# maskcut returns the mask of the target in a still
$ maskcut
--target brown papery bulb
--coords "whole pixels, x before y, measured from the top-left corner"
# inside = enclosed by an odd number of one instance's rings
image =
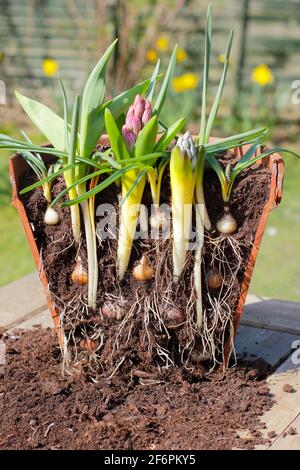
[[[147,256],[143,255],[139,262],[137,266],[135,266],[133,270],[133,274],[134,278],[138,281],[142,281],[143,282],[148,281],[152,279],[154,274],[153,269],[151,265]]]
[[[83,349],[93,352],[97,350],[99,346],[99,342],[88,338],[86,339],[82,339],[80,342],[80,347]]]
[[[120,321],[124,318],[127,312],[126,308],[116,303],[108,302],[107,302],[103,304],[101,311],[103,316],[107,318]]]
[[[78,258],[74,269],[71,275],[71,278],[73,282],[74,283],[82,286],[87,284],[88,282],[88,274],[86,270],[84,269],[80,258]]]
[[[170,329],[176,329],[183,325],[186,319],[183,310],[176,307],[173,307],[168,310],[167,309],[165,323],[167,328]]]
[[[220,289],[223,283],[223,279],[218,270],[214,268],[211,268],[207,275],[207,283],[209,288],[212,289]]]

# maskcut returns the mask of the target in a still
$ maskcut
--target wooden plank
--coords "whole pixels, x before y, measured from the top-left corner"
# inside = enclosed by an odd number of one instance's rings
[[[297,426],[299,426],[300,402],[300,363],[297,364],[295,354],[292,354],[267,380],[273,398],[276,402],[272,408],[261,417],[261,421],[266,424],[266,428],[262,431],[264,436],[268,438],[268,432],[273,431],[276,433],[276,437],[270,448],[275,449],[276,441],[280,439],[287,439],[282,437],[282,434],[287,431],[290,426],[293,426],[293,422],[296,422]],[[294,392],[292,393],[288,393],[283,390],[283,386],[287,384],[292,385]],[[278,446],[289,445],[280,443],[279,441]],[[285,443],[289,443],[291,439],[290,438]]]
[[[279,331],[274,331],[270,329],[263,329],[251,326],[240,325],[235,341],[235,350],[238,357],[246,358],[244,359],[252,361],[258,358],[262,358],[269,364],[274,367],[291,354],[291,349],[292,345],[295,340],[300,340],[300,335],[291,334]]]
[[[49,309],[46,309],[41,312],[22,322],[15,326],[15,328],[19,328],[28,330],[33,328],[36,326],[40,326],[44,328],[49,328],[47,327],[53,328],[54,324],[53,323],[52,317],[50,312]]]
[[[252,326],[271,329],[275,331],[281,331],[293,334],[300,334],[300,303],[268,299],[246,305],[244,314],[242,318],[242,324]]]
[[[269,448],[271,450],[300,450],[300,415],[299,415],[290,423],[289,428],[293,428],[295,430],[295,434],[291,435],[289,434],[285,434],[287,435],[282,434],[275,440]],[[287,431],[288,433],[288,428]]]
[[[46,309],[46,303],[44,293],[38,279],[38,274],[34,272],[19,280],[11,283],[4,287],[0,288],[0,327],[11,328],[22,321]]]

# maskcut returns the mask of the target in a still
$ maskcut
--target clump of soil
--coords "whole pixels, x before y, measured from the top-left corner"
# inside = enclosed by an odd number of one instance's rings
[[[7,348],[5,369],[0,381],[1,418],[0,423],[0,449],[138,449],[156,450],[253,448],[254,444],[262,444],[260,416],[273,405],[265,379],[266,371],[241,364],[223,374],[219,371],[206,376],[177,368],[166,370],[161,374],[148,374],[141,370],[128,369],[127,373],[110,380],[102,376],[96,384],[79,368],[75,374],[62,376],[61,356],[55,332],[38,328],[33,331],[20,333],[5,339]],[[245,439],[237,437],[242,430],[249,430]]]
[[[232,336],[235,312],[245,271],[260,217],[269,194],[270,171],[265,165],[255,165],[255,167],[244,171],[236,180],[231,200],[231,210],[238,223],[238,230],[230,237],[221,237],[216,230],[205,234],[203,266],[203,300],[204,320],[201,332],[197,333],[195,310],[196,298],[193,286],[194,251],[189,251],[184,272],[179,282],[174,282],[172,275],[172,239],[154,240],[150,237],[135,240],[128,269],[124,279],[120,283],[116,277],[117,238],[98,240],[99,279],[96,311],[92,311],[86,307],[87,287],[72,284],[71,275],[78,251],[86,266],[86,252],[84,240],[78,248],[72,237],[69,209],[63,209],[58,205],[60,224],[46,227],[43,221],[46,205],[41,188],[25,194],[22,198],[29,219],[34,230],[42,261],[49,283],[49,288],[61,317],[70,357],[77,363],[84,363],[89,370],[93,370],[96,374],[106,370],[108,376],[123,371],[125,365],[153,372],[157,368],[183,364],[189,368],[194,367],[195,363],[214,357],[207,367],[214,366],[216,361],[222,362],[225,340]],[[223,213],[224,207],[218,179],[212,171],[207,170],[205,176],[205,197],[213,228]],[[137,281],[131,271],[143,255],[147,256],[155,274],[153,279],[145,283]],[[111,186],[96,196],[96,207],[102,203],[111,203],[118,214],[118,191],[115,186]],[[222,289],[209,289],[206,282],[206,274],[212,268],[219,269],[223,282]],[[161,204],[170,204],[169,174],[166,170],[162,185]],[[53,183],[52,196],[58,195],[65,186],[62,176]],[[36,180],[33,172],[28,169],[21,181],[22,188]],[[142,203],[150,210],[151,198],[149,186],[146,185]],[[179,328],[169,327],[169,315],[179,318]],[[112,311],[116,311],[115,317],[104,314],[107,304]],[[232,160],[232,156],[228,155],[224,157],[224,164]]]

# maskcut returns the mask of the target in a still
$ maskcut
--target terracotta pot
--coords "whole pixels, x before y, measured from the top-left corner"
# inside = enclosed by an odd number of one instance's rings
[[[271,174],[270,186],[265,191],[270,191],[268,200],[265,205],[261,215],[259,223],[245,273],[234,321],[234,337],[237,331],[242,314],[255,263],[269,213],[274,208],[280,203],[282,195],[282,189],[284,169],[284,164],[283,160],[279,154],[275,153],[268,157],[262,160],[262,164],[269,167]],[[23,225],[40,277],[45,293],[49,309],[50,309],[61,346],[63,347],[63,340],[60,327],[59,315],[49,292],[49,288],[46,275],[40,261],[39,253],[33,231],[29,221],[23,204],[19,198],[19,191],[20,177],[28,167],[24,159],[18,155],[13,155],[9,162],[9,168],[12,187],[12,204],[17,209]],[[228,340],[225,346],[225,364],[226,366],[231,352],[231,342]],[[249,144],[235,150],[240,157],[248,150]],[[107,143],[107,136],[101,137],[101,143]],[[52,160],[50,156],[49,160]]]

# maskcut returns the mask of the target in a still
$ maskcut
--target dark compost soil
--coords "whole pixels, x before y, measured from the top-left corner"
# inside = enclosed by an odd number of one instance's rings
[[[241,364],[223,374],[218,370],[207,376],[196,376],[183,369],[169,369],[151,376],[137,370],[122,376],[115,376],[113,380],[104,379],[97,383],[92,382],[78,369],[76,374],[62,376],[60,351],[55,333],[51,330],[37,328],[33,331],[16,333],[14,337],[4,337],[6,345],[6,367],[0,375],[0,449],[137,449],[157,450],[161,449],[176,450],[250,448],[264,441],[259,431],[263,427],[258,418],[271,407],[272,403],[265,380],[267,370],[261,363],[251,367]],[[237,435],[243,430],[248,430],[246,439]]]
[[[191,368],[203,352],[196,343],[194,326],[195,296],[193,289],[193,273],[194,251],[189,251],[184,274],[176,285],[172,279],[172,246],[170,239],[162,240],[143,239],[135,241],[127,273],[121,283],[116,278],[116,264],[117,240],[98,240],[99,277],[97,307],[95,311],[88,311],[86,307],[87,287],[72,284],[71,277],[78,251],[86,264],[86,257],[84,241],[78,249],[73,240],[70,221],[69,210],[57,206],[61,221],[55,226],[45,226],[43,221],[46,205],[41,188],[21,196],[33,228],[43,264],[58,311],[62,314],[64,330],[72,359],[94,373],[109,376],[114,372],[125,374],[134,367],[151,373],[159,367],[184,364]],[[216,231],[204,240],[203,300],[208,330],[212,323],[217,325],[214,332],[215,356],[220,358],[223,345],[221,341],[229,335],[248,259],[261,213],[269,194],[270,171],[266,166],[256,165],[237,178],[231,200],[231,210],[238,223],[238,230],[230,237],[226,237],[219,243],[228,265],[218,266],[218,255],[213,253],[213,242],[219,236]],[[213,227],[223,213],[224,207],[220,191],[220,185],[214,173],[207,171],[205,177],[205,199]],[[154,279],[146,283],[137,282],[132,275],[132,269],[143,254],[147,254],[155,272]],[[213,266],[222,271],[224,283],[222,292],[207,289],[205,273]],[[115,186],[111,186],[96,196],[96,205],[109,202],[118,207],[117,191]],[[181,328],[166,328],[171,305],[181,315]],[[121,319],[109,318],[103,314],[102,307],[108,301],[113,303],[113,307],[122,311]],[[170,203],[169,174],[165,171],[162,187],[161,203]],[[226,299],[222,320],[215,321],[215,299],[222,298],[222,294]],[[64,188],[64,181],[61,177],[53,183],[52,194],[54,198]],[[36,180],[30,169],[23,177],[20,187],[24,187]],[[143,202],[148,208],[151,202],[149,188],[146,184]],[[240,260],[236,265],[235,254],[228,240],[239,246]],[[229,162],[232,156],[224,157],[224,163]]]

